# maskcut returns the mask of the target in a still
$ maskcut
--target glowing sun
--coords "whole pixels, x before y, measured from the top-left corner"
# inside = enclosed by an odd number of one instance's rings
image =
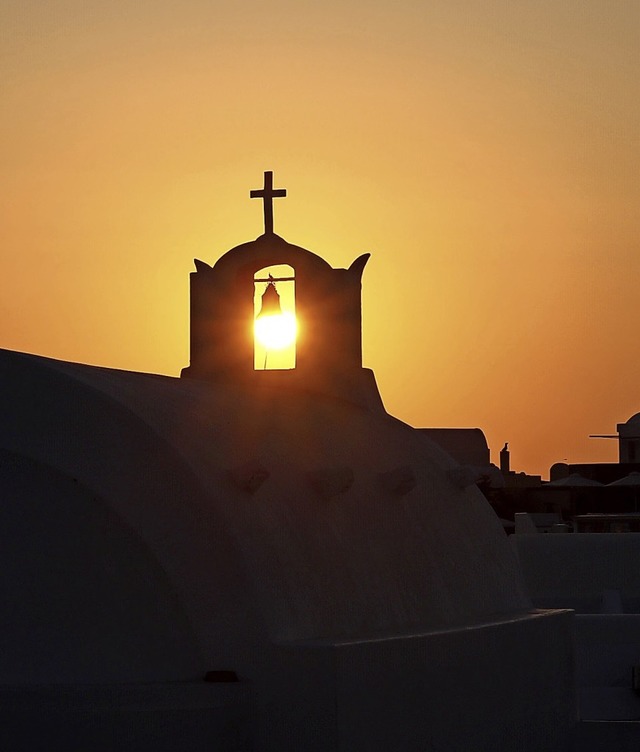
[[[281,350],[291,345],[295,341],[297,332],[297,325],[296,318],[290,311],[278,314],[259,316],[254,323],[254,330],[256,338],[263,347],[268,350]]]

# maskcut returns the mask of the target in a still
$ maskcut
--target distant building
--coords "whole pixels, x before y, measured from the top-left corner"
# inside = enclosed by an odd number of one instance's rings
[[[555,464],[551,469],[551,482],[527,489],[504,488],[491,496],[496,511],[515,516],[515,534],[509,538],[522,566],[528,593],[538,608],[572,608],[575,612],[576,668],[581,722],[574,740],[576,752],[599,752],[603,750],[635,750],[640,748],[640,527],[640,477],[637,448],[640,413],[618,425],[618,437],[620,450],[618,463]]]
[[[633,464],[640,463],[640,413],[636,413],[624,423],[617,425],[619,448],[619,462],[622,464]]]
[[[473,484],[495,488],[504,486],[504,479],[499,468],[490,461],[490,451],[483,431],[479,428],[417,428],[418,432],[437,444],[459,464],[464,472],[457,471],[457,477],[468,486]]]

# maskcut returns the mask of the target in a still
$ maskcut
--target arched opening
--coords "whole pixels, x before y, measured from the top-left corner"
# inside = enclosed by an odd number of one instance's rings
[[[296,368],[296,341],[298,334],[295,301],[295,273],[292,267],[285,264],[263,267],[254,274],[254,370],[284,370]]]

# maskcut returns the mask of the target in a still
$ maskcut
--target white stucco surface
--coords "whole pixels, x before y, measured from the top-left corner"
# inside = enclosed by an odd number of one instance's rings
[[[640,533],[617,534],[613,533],[574,533],[566,535],[536,534],[512,535],[509,540],[520,561],[528,592],[537,607],[574,608],[578,613],[593,614],[605,613],[608,609],[605,601],[608,593],[616,591],[619,596],[621,611],[627,613],[640,613]]]
[[[32,356],[3,353],[3,448],[33,460],[98,497],[116,519],[133,529],[179,593],[182,606],[205,644],[218,620],[247,619],[246,603],[238,614],[236,599],[247,600],[247,588],[251,589],[252,627],[274,639],[296,639],[461,626],[528,609],[514,557],[493,512],[475,489],[456,489],[446,477],[450,459],[411,428],[391,418],[313,394],[235,388],[56,362]],[[383,490],[378,474],[409,464],[418,484],[401,498]],[[347,491],[328,498],[313,486],[314,475],[349,467],[354,481]],[[233,472],[256,466],[270,474],[252,495],[237,485]],[[51,534],[64,558],[67,534],[52,527]],[[67,503],[65,490],[54,493],[57,503]]]
[[[0,630],[6,650],[0,662],[0,685],[197,682],[207,670],[231,669],[255,691],[255,722],[261,749],[285,749],[287,734],[273,724],[281,711],[284,727],[304,726],[304,714],[335,730],[336,698],[348,682],[336,679],[334,647],[319,652],[319,675],[329,677],[330,703],[305,701],[301,716],[282,709],[273,698],[311,697],[313,692],[300,650],[309,645],[367,644],[368,663],[378,678],[384,675],[384,654],[396,654],[395,682],[410,664],[413,648],[388,647],[398,639],[450,634],[450,666],[464,666],[464,633],[505,621],[513,637],[529,623],[530,602],[524,592],[517,561],[497,518],[477,489],[455,487],[447,473],[455,464],[447,455],[413,429],[387,415],[311,392],[256,386],[220,385],[64,363],[30,355],[0,351],[0,476],[3,492],[0,532],[0,585],[11,604]],[[549,631],[558,636],[545,664],[546,676],[571,673],[565,622],[548,617]],[[328,733],[317,749],[377,749],[367,734],[348,748]],[[355,724],[368,706],[366,684],[357,681],[362,698],[347,711]],[[510,691],[507,685],[483,705],[485,714],[498,713]],[[550,699],[524,693],[518,708],[538,702],[550,709]],[[416,678],[424,697],[410,707],[415,714],[433,689]],[[464,700],[465,687],[446,684],[452,701]],[[498,656],[500,628],[494,627],[488,654]],[[395,491],[388,478],[411,477],[412,483]],[[392,723],[411,723],[411,718],[395,707]],[[570,696],[558,712],[565,723],[571,712]],[[343,647],[339,652],[348,666],[351,653]],[[538,640],[543,643],[545,626],[538,626]]]

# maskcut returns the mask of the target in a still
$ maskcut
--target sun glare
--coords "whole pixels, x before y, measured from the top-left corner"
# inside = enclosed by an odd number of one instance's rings
[[[254,329],[256,338],[261,345],[268,351],[277,350],[281,350],[293,344],[295,340],[297,332],[297,324],[295,316],[289,312],[279,314],[262,316],[255,320]]]

